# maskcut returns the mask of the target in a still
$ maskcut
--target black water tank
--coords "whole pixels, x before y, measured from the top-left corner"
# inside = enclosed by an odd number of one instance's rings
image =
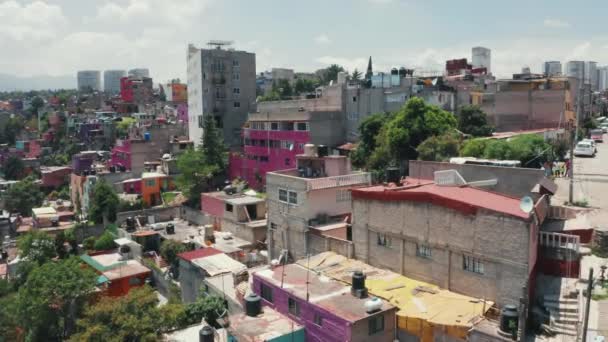
[[[391,183],[399,184],[400,178],[400,169],[396,167],[389,167],[385,170],[385,174],[386,182]]]
[[[251,317],[255,317],[259,315],[261,312],[261,298],[256,294],[252,293],[245,297],[245,304],[246,314]]]
[[[1,253],[1,259],[6,261],[6,259],[7,261],[9,256],[7,251],[3,250]]]
[[[519,316],[517,307],[514,305],[506,305],[501,309],[500,320],[500,330],[506,333],[511,334],[517,334]]]
[[[365,281],[366,277],[361,270],[355,270],[352,276],[352,288],[355,290],[360,290],[365,288]]]
[[[212,327],[207,325],[206,324],[199,332],[199,342],[214,342],[214,331]]]
[[[115,166],[111,166],[110,165],[109,170],[111,173],[115,173],[116,172],[116,168]]]
[[[127,217],[126,221],[126,225],[127,229],[128,232],[135,231],[135,221],[133,217]]]
[[[166,229],[166,233],[169,234],[175,234],[175,229],[174,224],[170,223],[168,225],[167,223]]]
[[[328,146],[324,145],[320,145],[316,147],[318,148],[317,149],[318,157],[320,157],[321,158],[329,155],[329,150]]]

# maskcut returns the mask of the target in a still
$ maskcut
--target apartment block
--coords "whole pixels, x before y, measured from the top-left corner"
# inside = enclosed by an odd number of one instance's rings
[[[399,186],[382,185],[352,190],[353,211],[352,232],[356,258],[376,267],[385,268],[412,278],[428,282],[455,292],[496,302],[500,306],[507,304],[517,304],[526,286],[527,294],[534,289],[534,275],[537,256],[539,227],[543,221],[549,205],[549,194],[539,196],[534,202],[534,210],[525,213],[520,207],[520,198],[489,191],[470,185],[454,169],[435,173],[434,180],[408,178]]]
[[[368,185],[372,182],[370,173],[350,171],[350,159],[344,156],[326,156],[318,155],[313,147],[305,146],[305,154],[296,156],[296,168],[268,173],[266,182],[268,213],[268,248],[272,258],[278,258],[282,251],[286,250],[291,258],[298,259],[310,254],[333,250],[344,255],[352,254],[352,244],[349,240],[348,218],[351,212],[351,201],[349,188]]]
[[[139,105],[143,105],[151,102],[153,98],[153,83],[151,78],[147,77],[140,77],[130,76],[128,77],[124,77],[120,79],[120,94],[123,101],[127,103],[131,103]]]
[[[227,146],[236,147],[241,145],[241,129],[247,118],[248,113],[255,111],[256,87],[256,65],[254,53],[224,48],[227,42],[209,42],[217,48],[207,49],[198,49],[192,45],[188,46],[187,83],[188,93],[189,137],[198,146],[204,133],[203,128],[204,116],[209,115],[214,117],[218,126],[223,134],[224,141]]]

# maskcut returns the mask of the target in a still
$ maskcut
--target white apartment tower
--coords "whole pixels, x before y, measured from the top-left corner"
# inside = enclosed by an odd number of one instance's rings
[[[120,82],[121,78],[126,76],[126,70],[104,70],[104,84],[103,88],[105,93],[112,94],[116,94],[120,92]]]
[[[488,74],[492,73],[491,72],[491,50],[487,48],[483,47],[472,47],[472,64],[473,68],[486,68]]]
[[[222,133],[225,144],[230,147],[241,145],[241,129],[247,119],[248,113],[255,111],[256,87],[256,71],[255,54],[253,53],[225,48],[231,43],[222,41],[212,41],[208,44],[213,47],[209,49],[200,49],[191,44],[188,46],[187,59],[187,76],[188,94],[189,136],[196,146],[200,144],[203,133],[204,116],[212,115],[216,121],[218,127]]]
[[[608,90],[608,66],[598,67],[598,90],[600,91],[604,91]]]
[[[575,78],[578,80],[582,80],[584,77],[585,62],[583,61],[569,61],[566,65],[566,76]]]
[[[99,91],[101,88],[101,84],[100,71],[96,70],[83,70],[77,72],[77,86],[78,90],[82,91],[87,90]]]
[[[562,66],[560,61],[546,61],[544,64],[543,73],[549,77],[553,77],[562,75]]]

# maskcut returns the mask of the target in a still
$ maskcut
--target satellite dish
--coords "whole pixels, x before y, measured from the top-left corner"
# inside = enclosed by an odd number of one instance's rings
[[[528,213],[529,213],[533,210],[534,206],[534,204],[533,199],[529,196],[525,196],[521,199],[520,204],[520,208],[523,212]]]

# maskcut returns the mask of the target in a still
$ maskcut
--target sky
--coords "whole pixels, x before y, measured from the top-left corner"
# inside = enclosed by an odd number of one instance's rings
[[[0,72],[21,77],[75,75],[78,69],[127,69],[146,66],[157,83],[176,78],[186,79],[186,52],[189,42],[202,48],[211,39],[233,41],[233,48],[256,53],[257,72],[276,67],[292,68],[298,71],[313,71],[334,63],[342,65],[348,70],[365,70],[369,56],[373,59],[375,72],[402,66],[419,70],[442,70],[447,59],[471,58],[471,46],[484,46],[492,49],[492,72],[499,77],[507,77],[527,65],[539,73],[544,60],[595,60],[600,65],[608,64],[608,32],[603,24],[608,5],[605,0],[584,1],[584,5],[574,1],[550,0],[505,1],[489,0],[317,0],[296,1],[287,0],[0,0]]]

